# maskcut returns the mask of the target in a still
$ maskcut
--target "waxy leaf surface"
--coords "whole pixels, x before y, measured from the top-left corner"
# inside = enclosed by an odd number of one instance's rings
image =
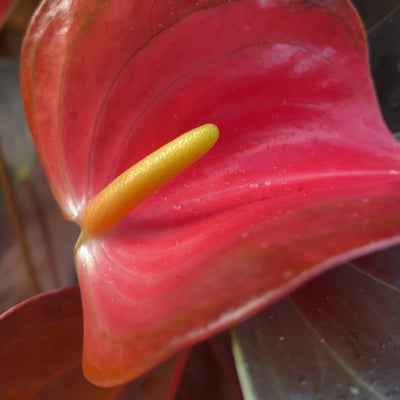
[[[399,338],[400,320],[398,309],[400,302],[398,264],[400,248],[396,247],[387,251],[379,252],[348,265],[339,267],[322,275],[273,306],[235,328],[235,355],[246,400],[273,398],[312,400],[322,398],[331,399],[348,398],[372,400],[398,399],[400,391],[399,381],[400,371],[400,342]]]
[[[399,110],[400,98],[400,43],[399,39],[400,35],[400,5],[398,2],[398,7],[383,20],[368,32],[368,39],[370,51],[371,67],[372,74],[374,79],[382,113],[386,123],[392,132],[400,133],[400,114]]]
[[[297,1],[277,0],[131,1],[123,3],[114,0],[48,1],[44,1],[29,27],[22,54],[22,90],[28,122],[54,194],[67,217],[80,224],[86,205],[103,187],[137,161],[184,132],[208,122],[218,125],[222,136],[209,153],[138,206],[116,228],[104,236],[80,241],[75,253],[82,294],[85,325],[83,363],[85,374],[91,381],[103,385],[117,385],[141,374],[181,348],[234,324],[266,306],[324,270],[354,257],[400,242],[400,148],[382,122],[368,69],[366,42],[360,19],[346,0]]]
[[[380,21],[387,17],[389,13],[399,6],[398,0],[382,0],[384,1],[376,0],[351,0],[352,3],[358,11],[364,24],[365,29],[368,31],[373,28],[380,23]]]
[[[0,317],[0,352],[1,372],[0,376],[1,398],[7,400],[85,399],[96,400],[149,400],[153,399],[168,400],[173,399],[187,355],[180,354],[168,360],[139,379],[124,386],[110,389],[100,388],[90,383],[83,377],[81,363],[83,331],[80,292],[78,286],[57,291],[34,297],[8,311]]]

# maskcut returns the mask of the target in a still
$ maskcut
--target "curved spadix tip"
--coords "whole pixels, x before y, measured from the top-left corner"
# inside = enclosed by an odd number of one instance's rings
[[[117,225],[121,220],[150,195],[170,180],[179,174],[209,151],[213,147],[219,136],[219,129],[214,124],[206,124],[187,132],[161,147],[131,167],[120,175],[91,200],[85,210],[82,222],[82,228],[84,232],[92,236],[104,235]]]

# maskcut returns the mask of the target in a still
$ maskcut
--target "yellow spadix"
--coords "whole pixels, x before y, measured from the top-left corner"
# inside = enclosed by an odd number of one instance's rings
[[[90,201],[83,215],[82,228],[85,233],[95,236],[99,236],[108,232],[122,220],[131,211],[156,190],[180,173],[200,158],[212,148],[219,136],[218,128],[212,124],[205,124],[178,137],[152,153],[131,167],[119,176]]]

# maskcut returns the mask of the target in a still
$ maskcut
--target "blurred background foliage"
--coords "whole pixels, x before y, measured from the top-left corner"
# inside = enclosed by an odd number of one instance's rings
[[[8,183],[3,174],[0,198],[0,313],[34,294],[38,291],[46,291],[76,283],[72,251],[78,232],[78,228],[63,219],[49,189],[42,169],[37,157],[25,120],[20,93],[19,78],[19,59],[20,49],[27,25],[40,0],[23,0],[13,2],[0,28],[0,171],[3,163],[7,173]],[[38,284],[32,283],[33,278]]]

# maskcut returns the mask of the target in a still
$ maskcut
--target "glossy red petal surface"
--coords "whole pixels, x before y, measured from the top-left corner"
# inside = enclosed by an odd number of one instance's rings
[[[202,159],[146,200],[107,236],[82,242],[77,249],[77,266],[83,296],[85,327],[84,366],[88,378],[106,386],[120,383],[141,374],[182,347],[199,340],[248,316],[327,268],[347,259],[400,242],[400,147],[383,124],[368,71],[366,42],[359,18],[346,0],[294,1],[279,0],[126,2],[82,0],[78,1],[45,1],[31,24],[24,46],[22,62],[23,94],[30,127],[55,194],[65,213],[79,224],[86,203],[113,178],[147,154],[187,130],[207,122],[217,123],[222,135],[214,148]]]

